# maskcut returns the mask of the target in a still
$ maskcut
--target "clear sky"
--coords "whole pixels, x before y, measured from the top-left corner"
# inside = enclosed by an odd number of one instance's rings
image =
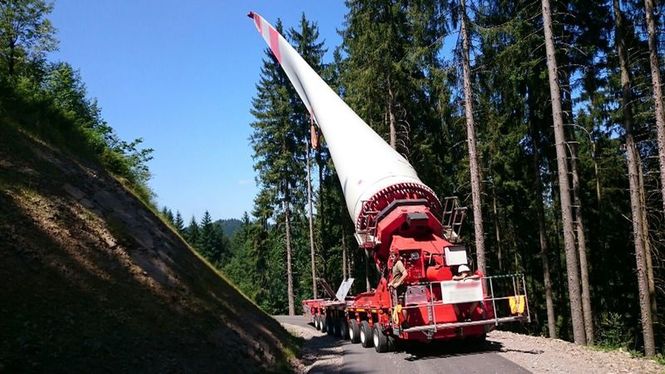
[[[341,41],[336,31],[342,27],[345,11],[343,1],[250,1],[100,0],[92,1],[56,0],[51,19],[58,31],[59,50],[49,56],[53,60],[64,60],[79,69],[90,96],[98,99],[104,119],[126,140],[142,137],[146,147],[155,148],[154,160],[149,163],[153,176],[150,184],[158,196],[158,203],[181,211],[186,222],[193,214],[199,218],[208,209],[214,218],[238,218],[246,211],[251,211],[256,191],[251,148],[248,140],[252,118],[249,112],[266,45],[246,14],[252,9],[274,24],[279,17],[286,27],[296,26],[302,13],[318,24],[321,36],[329,50],[328,62],[333,48]]]

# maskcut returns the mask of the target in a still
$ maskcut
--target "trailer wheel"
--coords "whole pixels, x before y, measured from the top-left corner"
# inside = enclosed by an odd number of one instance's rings
[[[337,336],[337,319],[335,318],[331,318],[329,322],[329,330],[328,328],[329,335],[333,336]]]
[[[319,315],[319,319],[320,331],[325,333],[326,332],[327,332],[328,327],[327,323],[328,319],[327,316]]]
[[[349,328],[348,321],[344,318],[342,318],[340,322],[340,330],[341,338],[345,340],[348,340],[349,338]]]
[[[328,315],[327,314],[325,321],[326,328],[328,335],[333,336],[334,334],[334,320]]]
[[[334,330],[333,335],[336,337],[341,337],[342,335],[342,327],[341,320],[338,316],[338,318],[335,318],[333,323],[334,325]]]
[[[380,353],[388,352],[391,345],[389,341],[389,337],[382,331],[379,324],[375,324],[373,331],[373,343],[376,351]]]
[[[360,326],[360,340],[361,344],[364,348],[368,348],[372,346],[373,341],[372,336],[372,330],[369,324],[366,320],[362,320]]]
[[[387,336],[388,342],[388,352],[392,352],[397,350],[397,346],[398,342],[396,337],[393,335],[389,335]]]
[[[351,319],[349,322],[348,330],[349,337],[352,343],[359,343],[360,341],[360,328],[358,323],[355,319]]]

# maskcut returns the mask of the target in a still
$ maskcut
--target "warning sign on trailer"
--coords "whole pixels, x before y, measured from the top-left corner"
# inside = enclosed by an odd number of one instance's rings
[[[441,281],[442,299],[445,304],[452,304],[472,302],[483,300],[483,294],[481,280],[477,279],[467,279],[459,281]]]

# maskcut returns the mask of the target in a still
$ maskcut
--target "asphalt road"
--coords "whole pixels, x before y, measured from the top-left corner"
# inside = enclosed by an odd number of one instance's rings
[[[341,345],[342,351],[342,368],[318,368],[324,371],[337,371],[343,373],[407,373],[411,374],[426,373],[480,373],[484,374],[495,373],[507,374],[512,373],[530,373],[526,369],[502,357],[497,353],[501,348],[500,343],[489,340],[484,347],[472,349],[466,348],[452,342],[421,344],[415,344],[399,348],[398,352],[382,353],[377,353],[374,348],[364,348],[359,344],[355,344],[334,337],[327,336],[313,338],[318,340],[315,345],[315,349],[324,350]],[[303,316],[274,316],[279,322],[313,328]]]

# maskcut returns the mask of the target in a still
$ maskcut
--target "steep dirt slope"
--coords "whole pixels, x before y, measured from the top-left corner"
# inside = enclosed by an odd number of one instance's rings
[[[262,312],[195,255],[180,238],[115,179],[93,164],[79,161],[32,138],[4,123],[0,123],[0,290],[0,372],[35,371],[62,372],[246,372],[289,371],[288,363],[297,343],[277,322]]]

